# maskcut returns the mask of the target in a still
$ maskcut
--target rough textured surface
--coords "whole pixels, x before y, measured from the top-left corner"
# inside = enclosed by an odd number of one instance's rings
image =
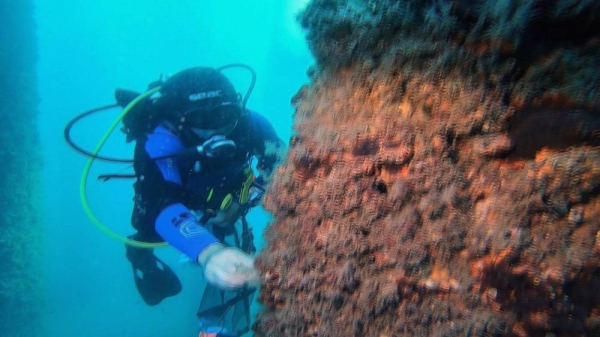
[[[38,212],[40,206],[39,173],[41,169],[38,137],[37,132],[37,102],[35,69],[37,53],[32,1],[18,1],[0,0],[0,17],[3,25],[0,31],[0,59],[3,65],[0,80],[0,116],[3,120],[0,124],[0,160],[2,164],[0,181],[0,262],[0,335],[13,337],[24,336],[39,336],[41,324],[40,316],[42,275],[40,265],[41,249],[41,218]]]
[[[266,234],[268,246],[256,262],[264,276],[260,299],[266,307],[254,327],[258,336],[600,336],[600,148],[600,3],[596,1],[359,1],[313,0],[300,17],[318,64],[311,71],[312,82],[294,96],[296,133],[286,162],[279,168],[265,203],[275,217]]]

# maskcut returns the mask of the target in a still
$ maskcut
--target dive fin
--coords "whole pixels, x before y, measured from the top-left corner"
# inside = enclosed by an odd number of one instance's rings
[[[161,301],[168,297],[177,295],[181,291],[182,287],[180,280],[168,265],[154,255],[152,249],[134,247],[126,245],[126,255],[132,266],[134,280],[139,293],[147,305],[152,306],[159,304]]]

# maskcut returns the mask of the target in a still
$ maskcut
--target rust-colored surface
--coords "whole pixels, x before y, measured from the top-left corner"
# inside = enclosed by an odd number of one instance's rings
[[[254,329],[259,336],[600,336],[600,92],[600,46],[598,34],[599,5],[586,1],[559,11],[569,1],[542,1],[530,6],[518,1],[505,8],[468,6],[460,1],[321,1],[312,1],[301,20],[309,33],[308,40],[318,62],[310,85],[302,88],[294,99],[296,133],[286,162],[279,168],[265,203],[275,217],[265,236],[269,245],[256,262],[264,277],[260,298],[265,306]],[[565,36],[553,39],[536,36],[540,31],[553,32],[561,29]],[[584,22],[576,29],[570,23]]]

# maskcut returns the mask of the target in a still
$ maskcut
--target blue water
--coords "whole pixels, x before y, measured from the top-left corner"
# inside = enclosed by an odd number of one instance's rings
[[[157,252],[181,277],[183,292],[155,307],[146,306],[136,291],[122,244],[100,233],[85,215],[79,199],[79,181],[86,159],[70,149],[62,138],[62,130],[70,118],[87,109],[112,103],[114,88],[119,87],[142,91],[162,73],[169,74],[196,65],[218,66],[240,61],[255,68],[259,81],[247,106],[261,112],[272,121],[282,139],[288,140],[291,132],[291,98],[302,84],[307,82],[306,70],[312,62],[301,31],[294,20],[294,14],[307,1],[267,0],[256,2],[230,0],[126,1],[104,0],[94,1],[38,0],[36,13],[39,44],[40,131],[44,156],[44,184],[45,192],[43,210],[45,225],[44,273],[46,300],[43,308],[46,336],[76,337],[117,336],[159,336],[182,337],[197,336],[196,311],[204,282],[199,267],[177,263],[181,255],[170,247]],[[88,195],[94,211],[104,224],[123,236],[132,233],[129,223],[132,203],[132,181],[97,182],[94,177],[105,172],[131,172],[130,167],[96,162],[92,168]],[[90,118],[78,125],[72,134],[79,144],[92,149],[120,111],[114,110]],[[117,130],[106,144],[103,153],[112,156],[131,157],[132,145],[125,144],[123,135]],[[249,216],[258,241],[269,219],[263,211],[257,209]],[[241,70],[228,73],[239,91],[245,92],[249,77]]]

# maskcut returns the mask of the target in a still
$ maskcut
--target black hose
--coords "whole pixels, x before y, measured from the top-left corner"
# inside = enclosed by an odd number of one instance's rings
[[[74,149],[78,152],[89,157],[93,157],[94,159],[120,163],[133,163],[134,159],[117,158],[99,155],[93,153],[76,144],[71,138],[70,132],[73,126],[82,119],[92,114],[105,110],[111,109],[120,106],[117,104],[112,104],[92,109],[85,112],[77,116],[68,122],[64,130],[64,137],[68,144]]]
[[[117,158],[95,154],[78,145],[71,139],[70,132],[73,126],[82,119],[94,113],[114,108],[120,106],[119,104],[112,104],[89,110],[73,118],[66,126],[64,130],[64,138],[69,145],[78,152],[86,156],[99,160],[118,163],[129,163],[127,164],[151,160],[155,161],[170,158],[181,155],[180,153],[168,155],[147,159],[138,159],[140,160],[125,158]],[[252,77],[251,82],[242,103],[243,108],[245,108],[247,102],[256,84],[256,73],[250,66],[239,63],[232,64],[229,64],[216,69],[220,71],[228,68],[239,67],[247,69],[251,74]]]
[[[253,68],[245,64],[237,63],[232,63],[234,64],[230,64],[217,68],[218,72],[228,68],[239,67],[244,68],[250,72],[252,77],[250,85],[243,99],[242,103],[242,107],[246,109],[246,104],[253,90],[256,83],[256,74]]]
[[[142,162],[151,160],[154,161],[171,158],[184,154],[183,153],[179,153],[167,155],[151,158],[134,159],[122,158],[118,158],[94,154],[91,152],[78,145],[71,139],[70,132],[72,127],[78,122],[82,119],[94,113],[113,108],[120,106],[119,104],[113,104],[92,109],[85,112],[77,116],[68,122],[64,130],[64,137],[68,144],[74,149],[78,152],[86,156],[91,157],[98,160],[109,161],[107,162],[125,163],[129,164],[138,162]],[[193,150],[194,149],[189,149],[186,153]]]

